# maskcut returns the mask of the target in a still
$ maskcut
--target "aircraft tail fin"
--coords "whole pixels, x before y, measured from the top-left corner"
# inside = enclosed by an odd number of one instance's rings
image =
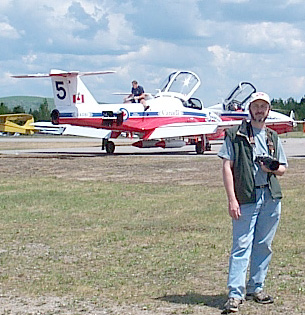
[[[81,76],[97,75],[114,73],[116,71],[99,71],[89,72],[69,71],[65,71],[52,69],[49,74],[42,74],[16,75],[11,77],[18,78],[44,78],[51,77],[53,90],[55,107],[62,112],[64,112],[69,108],[68,112],[73,115],[77,114],[79,107],[86,106],[87,110],[90,106],[98,104],[97,102],[81,80]]]
[[[290,115],[289,115],[292,120],[295,120],[295,114],[293,110],[291,110]]]

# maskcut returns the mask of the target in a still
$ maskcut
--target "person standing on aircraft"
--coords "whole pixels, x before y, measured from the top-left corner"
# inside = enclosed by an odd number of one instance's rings
[[[218,154],[223,160],[223,179],[228,201],[228,211],[232,219],[233,234],[232,247],[229,264],[228,287],[229,292],[227,301],[224,307],[224,314],[238,311],[239,305],[243,303],[244,298],[263,304],[273,303],[274,299],[263,291],[265,279],[272,254],[271,245],[280,219],[282,195],[280,185],[276,176],[281,176],[285,173],[288,163],[280,139],[276,132],[266,127],[265,122],[270,110],[270,98],[266,93],[256,92],[251,95],[249,110],[251,116],[249,121],[244,120],[241,125],[228,129],[223,145]],[[247,268],[250,263],[249,280],[246,285]]]
[[[130,101],[134,103],[138,102],[142,104],[143,104],[145,112],[148,108],[150,107],[146,105],[144,88],[138,84],[138,83],[135,79],[133,82],[132,80],[132,85],[131,94],[127,96],[124,100],[124,102],[130,102]]]

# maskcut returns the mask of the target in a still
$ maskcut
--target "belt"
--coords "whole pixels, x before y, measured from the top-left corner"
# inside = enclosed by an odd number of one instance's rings
[[[267,184],[266,184],[264,185],[255,186],[256,189],[262,189],[270,186]]]

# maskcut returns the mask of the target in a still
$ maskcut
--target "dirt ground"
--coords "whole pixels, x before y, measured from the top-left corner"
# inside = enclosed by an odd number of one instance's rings
[[[0,156],[0,168],[4,176],[18,175],[31,176],[54,176],[57,178],[66,178],[80,180],[95,180],[132,183],[164,183],[168,181],[174,182],[176,181],[183,185],[200,184],[219,185],[220,178],[220,160],[216,159],[211,168],[210,158],[198,158],[183,156],[164,156],[163,158],[159,156],[94,156],[44,155],[40,156],[31,154],[27,155],[10,156],[8,155]],[[209,176],[200,176],[207,172],[208,167]]]
[[[32,153],[30,154],[0,154],[0,172],[2,177],[38,177],[51,176],[59,179],[72,179],[80,181],[96,180],[106,182],[135,183],[164,183],[170,181],[182,185],[200,184],[205,185],[221,185],[220,165],[221,161],[215,158],[215,163],[211,164],[211,157],[197,156],[191,156],[183,154],[163,154],[131,155],[114,155],[110,156],[97,154],[42,154]],[[188,314],[188,305],[170,304],[163,302],[164,306],[152,311],[141,305],[119,305],[107,306],[102,309],[97,308],[95,304],[88,301],[76,301],[69,297],[27,297],[3,293],[0,287],[0,314],[7,314],[74,314],[131,314],[136,315],[145,314],[149,315],[156,314]],[[36,145],[30,144],[29,148],[46,147],[50,148],[50,144],[41,143]],[[196,311],[197,306],[192,306],[192,314],[200,314],[203,307],[198,306],[198,313]],[[5,150],[16,148],[13,144],[4,143]],[[24,144],[18,144],[16,149],[25,148]],[[56,143],[56,148],[68,145]],[[207,168],[209,176],[202,176],[202,174],[207,173]],[[79,146],[75,143],[72,147]]]
[[[148,154],[144,156],[140,155],[114,155],[110,156],[95,154],[40,154],[33,153],[13,155],[0,154],[0,176],[13,178],[18,176],[31,177],[53,176],[57,178],[73,179],[81,181],[96,180],[108,182],[133,183],[165,183],[169,181],[182,185],[188,185],[199,184],[203,186],[222,186],[221,165],[221,160],[216,157],[216,153],[209,156],[201,156],[182,154]],[[159,309],[151,310],[139,305],[121,305],[99,309],[92,303],[85,301],[76,301],[68,297],[38,297],[32,298],[3,293],[0,287],[0,308],[1,314],[115,314],[132,314],[136,315],[145,314],[149,315],[156,314],[208,314],[203,311],[203,306],[193,306],[190,311],[187,305],[171,304],[162,304]],[[5,144],[5,149],[12,148],[13,144]],[[301,169],[299,175],[304,177],[304,170]],[[220,310],[215,310],[215,314],[220,314]],[[253,314],[260,314],[255,311],[253,307]],[[271,311],[267,314],[275,314]]]

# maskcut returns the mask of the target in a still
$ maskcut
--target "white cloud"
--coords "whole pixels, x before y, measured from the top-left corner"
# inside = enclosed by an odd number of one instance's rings
[[[287,23],[280,23],[264,22],[262,23],[244,26],[244,30],[246,35],[246,40],[249,46],[254,46],[264,49],[287,50],[304,49],[305,45],[304,36],[300,30]]]
[[[13,2],[13,0],[1,0],[0,5],[0,12],[1,12],[11,5]]]
[[[131,45],[133,45],[139,41],[134,35],[132,30],[132,26],[125,18],[123,14],[111,14],[107,16],[107,29],[97,31],[95,36],[94,41],[98,47],[107,47],[108,49],[119,50],[124,50],[129,49]]]
[[[31,50],[48,51],[52,53],[59,52],[73,54],[82,54],[91,51],[92,54],[129,49],[129,43],[135,44],[136,40],[133,34],[132,25],[125,18],[124,13],[117,13],[103,7],[103,3],[92,1],[68,1],[64,2],[55,0],[51,2],[43,0],[37,4],[37,1],[30,0],[25,3],[17,2],[16,14],[12,15],[12,11],[8,11],[8,15],[12,16],[15,28],[21,30],[24,35],[24,40],[21,44],[20,49],[27,49],[29,45]]]
[[[250,55],[246,53],[231,51],[228,47],[224,47],[217,45],[213,45],[215,46],[210,46],[206,49],[213,54],[214,60],[214,65],[215,67],[218,71],[220,75],[221,75],[235,71],[235,74],[241,67],[243,68],[247,66],[249,62]]]
[[[20,36],[15,28],[8,24],[9,23],[4,22],[0,22],[0,37],[5,38],[14,39],[18,39]]]
[[[25,56],[22,57],[23,62],[29,64],[31,64],[37,60],[37,55],[32,53],[30,54],[29,54]]]

